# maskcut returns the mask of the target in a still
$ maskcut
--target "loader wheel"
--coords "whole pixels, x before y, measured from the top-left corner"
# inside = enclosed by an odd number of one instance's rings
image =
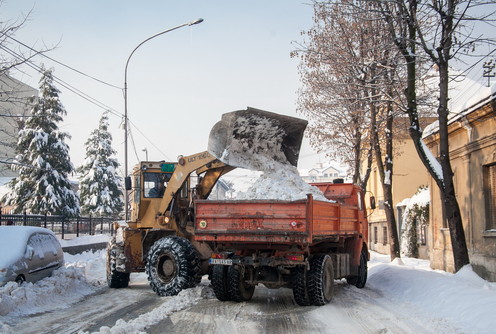
[[[228,267],[227,275],[228,281],[228,293],[232,301],[241,302],[250,300],[254,294],[255,286],[251,286],[245,283],[244,278],[244,268],[232,265]]]
[[[195,287],[201,278],[200,269],[200,261],[196,250],[193,246],[187,239],[176,236],[170,236],[157,240],[149,250],[145,269],[152,289],[160,296],[174,296],[184,289]]]
[[[308,274],[308,294],[312,305],[318,306],[322,306],[329,302],[332,299],[334,291],[334,272],[332,260],[330,256],[326,254],[317,254],[310,259],[310,270]]]
[[[116,243],[116,239],[114,236],[110,241],[107,247],[107,260],[106,271],[107,283],[110,288],[124,288],[128,287],[129,282],[130,278],[130,273],[123,272],[118,270],[125,262],[125,258],[123,246]]]
[[[354,285],[358,288],[364,288],[366,283],[368,274],[367,257],[368,257],[366,248],[364,247],[363,246],[360,256],[360,262],[358,270],[358,276],[354,276],[348,277],[346,279],[348,284],[353,285]]]
[[[307,273],[306,266],[298,266],[292,269],[292,279],[293,295],[295,300],[298,305],[303,306],[307,306],[311,305],[311,303],[308,295],[307,282]]]
[[[228,278],[227,276],[228,266],[220,265],[214,265],[212,269],[212,276],[211,281],[212,287],[216,297],[220,301],[226,301],[230,300],[230,296],[228,290]]]

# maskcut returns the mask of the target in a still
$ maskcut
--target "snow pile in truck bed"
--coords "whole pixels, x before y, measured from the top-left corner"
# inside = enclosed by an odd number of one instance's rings
[[[319,189],[308,184],[301,178],[296,167],[289,163],[282,149],[283,138],[285,134],[284,130],[268,118],[256,115],[248,117],[239,117],[234,124],[234,131],[235,137],[219,159],[227,164],[251,170],[264,172],[248,190],[237,194],[235,199],[250,200],[263,200],[268,199],[293,201],[306,198],[308,194],[312,194],[316,200],[328,201]]]
[[[263,200],[268,199],[293,201],[306,198],[308,194],[312,194],[315,200],[328,201],[319,189],[308,184],[301,178],[296,167],[286,164],[277,163],[280,168],[262,170],[264,171],[251,187],[245,191],[237,194],[235,199],[244,200]]]

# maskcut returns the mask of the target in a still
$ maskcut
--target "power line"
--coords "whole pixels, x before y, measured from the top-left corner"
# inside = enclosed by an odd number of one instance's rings
[[[123,117],[123,114],[92,97],[54,75],[52,74],[54,81],[63,87],[91,103],[104,110],[109,112],[114,115],[119,117]],[[31,61],[26,59],[21,55],[3,45],[0,45],[0,49],[1,49],[18,59],[25,62],[29,67],[40,73],[43,73],[43,69]],[[128,119],[129,122],[145,139],[149,143],[168,160],[172,160],[167,155],[144,134],[135,124]],[[43,54],[45,57],[59,64],[102,83],[106,84],[115,88],[121,89],[121,88],[101,81],[101,80],[94,78],[55,60]],[[133,146],[137,160],[139,160],[133,138]],[[36,50],[32,49],[11,37],[15,41],[36,52]],[[17,116],[1,115],[0,116],[13,117]],[[27,118],[31,116],[23,116]]]
[[[40,55],[52,61],[73,71],[89,78],[106,85],[117,89],[122,90],[122,88],[99,79],[94,77],[74,68],[55,59],[37,50],[32,48],[24,43],[12,37],[12,36],[7,35],[5,36],[9,38],[39,55]]]
[[[84,99],[102,109],[109,112],[115,116],[122,117],[121,113],[109,106],[108,106],[78,89],[66,82],[56,76],[52,74],[52,76],[55,82]],[[25,60],[25,63],[30,67],[40,73],[43,73],[43,69],[29,60],[26,60],[20,55],[14,51],[0,44],[0,48],[11,55],[20,60]]]
[[[156,149],[168,160],[171,161],[173,160],[171,159],[159,148],[140,130],[139,129],[135,124],[128,119],[128,121],[143,137]]]

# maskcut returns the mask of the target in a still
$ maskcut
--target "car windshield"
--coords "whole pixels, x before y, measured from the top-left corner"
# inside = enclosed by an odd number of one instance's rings
[[[0,268],[8,266],[22,257],[23,257],[26,249],[26,245],[30,235],[35,232],[52,233],[48,230],[36,227],[18,226],[0,226],[0,255]]]

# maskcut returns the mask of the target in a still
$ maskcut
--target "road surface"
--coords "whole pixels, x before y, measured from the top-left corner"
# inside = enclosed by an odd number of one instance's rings
[[[8,319],[7,323],[13,333],[91,333],[95,332],[110,333],[218,333],[222,334],[251,333],[378,333],[454,333],[459,332],[444,321],[425,317],[409,307],[407,303],[401,303],[390,301],[371,288],[358,289],[336,280],[335,297],[331,303],[322,307],[301,307],[294,303],[291,290],[285,289],[271,290],[259,285],[251,301],[242,303],[228,302],[220,302],[215,298],[205,277],[195,295],[187,294],[171,297],[159,297],[149,288],[146,278],[143,274],[132,274],[130,288],[122,289],[112,289],[104,288],[66,309],[14,319]]]

